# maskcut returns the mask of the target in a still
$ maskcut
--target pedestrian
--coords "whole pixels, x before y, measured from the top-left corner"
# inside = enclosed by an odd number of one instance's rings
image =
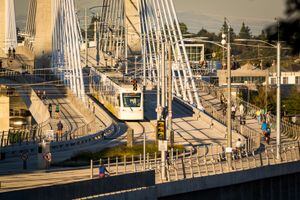
[[[3,61],[0,59],[0,68],[2,68]]]
[[[106,171],[109,175],[109,172],[106,168],[102,162],[100,163],[99,172],[99,178],[105,178],[106,174]]]
[[[55,108],[56,116],[57,120],[59,118],[59,114],[60,110],[59,104],[56,104],[56,110]]]
[[[46,100],[46,91],[44,90],[43,89],[42,100]]]
[[[260,111],[261,115],[261,121],[265,121],[266,120],[265,117],[265,109],[261,109]]]
[[[11,48],[9,46],[8,52],[8,56],[10,59],[11,55]]]
[[[235,117],[236,111],[236,106],[233,104],[231,108],[231,117],[234,121]]]
[[[13,57],[15,60],[16,56],[16,51],[14,47],[12,51],[13,53]]]
[[[27,168],[28,153],[26,152],[22,152],[21,155],[20,155],[23,162],[23,170],[26,170]]]
[[[264,120],[261,126],[262,134],[264,135],[266,142],[267,140],[267,128],[268,126],[265,120]]]
[[[259,108],[256,112],[256,117],[259,125],[261,122],[261,112]]]
[[[239,107],[240,117],[240,124],[245,124],[244,113],[244,105],[241,103]]]
[[[240,138],[238,138],[238,141],[236,143],[235,148],[236,146],[236,151],[239,152],[241,152],[243,148],[243,144]]]
[[[168,150],[166,153],[166,162],[168,168],[170,165],[170,154]]]
[[[61,138],[63,129],[63,125],[61,121],[59,119],[59,122],[57,124],[57,141],[59,136],[60,139]]]
[[[267,124],[266,137],[266,141],[268,145],[270,144],[270,140],[271,128],[269,124]]]
[[[40,99],[41,97],[41,93],[39,89],[37,92],[37,95]]]
[[[52,104],[50,102],[48,105],[48,109],[50,116],[51,119],[52,117]]]
[[[271,114],[269,110],[266,114],[266,119],[267,125],[268,123],[271,127]]]
[[[44,157],[46,165],[46,169],[49,169],[51,165],[52,158],[52,154],[50,152],[46,152],[48,153],[45,153],[43,157]]]

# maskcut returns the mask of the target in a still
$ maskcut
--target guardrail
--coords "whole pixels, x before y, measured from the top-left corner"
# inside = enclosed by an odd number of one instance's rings
[[[131,173],[150,170],[154,169],[158,178],[156,182],[177,181],[183,179],[205,176],[209,176],[237,171],[247,170],[266,166],[297,161],[300,160],[300,142],[293,142],[289,143],[282,144],[281,160],[276,160],[276,146],[270,146],[261,151],[248,153],[244,152],[239,152],[232,154],[231,165],[224,152],[215,154],[202,154],[199,147],[196,152],[191,151],[187,152],[173,154],[170,150],[170,157],[163,166],[160,156],[159,158],[157,154],[151,155],[147,154],[145,161],[142,156],[129,156],[101,159],[96,161],[90,160],[90,179],[95,178],[98,174],[98,168],[102,162],[103,163],[111,175],[118,175],[127,173]],[[162,170],[166,169],[166,180],[162,175]],[[85,167],[80,168],[84,169]]]
[[[248,137],[254,138],[255,139],[251,139],[251,143],[256,144],[259,142],[258,138],[260,138],[259,133],[255,133],[257,131],[251,128],[246,125],[242,126],[239,122],[238,120],[233,120],[232,127],[232,128],[240,133],[245,136]],[[222,97],[226,99],[226,97],[224,96],[219,88],[212,84],[210,84],[202,80],[197,80],[196,84],[198,85],[199,90],[204,91],[204,92],[213,96],[218,99]],[[290,123],[282,119],[281,124],[281,129],[283,133],[291,138],[296,140],[299,139],[300,133],[300,127],[296,125]],[[222,111],[218,110],[210,103],[202,100],[202,103],[207,113],[217,119],[224,124],[227,124],[227,121],[225,115]],[[246,108],[246,114],[249,116],[254,117],[256,111],[261,108],[259,108],[251,104],[241,100],[237,98],[236,97],[237,103],[243,103]],[[277,121],[276,120],[275,116],[271,115],[271,119],[273,124]]]
[[[300,136],[300,126],[287,121],[286,119],[281,119],[281,129],[282,133],[291,138],[298,140]],[[237,98],[237,103],[243,103],[243,106],[244,104],[249,115],[254,116],[257,110],[261,110],[262,109],[258,107],[240,99],[241,98]],[[270,121],[273,126],[276,127],[276,116],[272,114],[270,114]]]

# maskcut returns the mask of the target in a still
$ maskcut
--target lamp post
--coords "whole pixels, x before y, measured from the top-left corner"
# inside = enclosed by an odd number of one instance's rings
[[[231,27],[229,22],[227,18],[225,18],[225,21],[227,21],[228,25],[227,41],[224,39],[226,39],[226,35],[223,33],[222,35],[222,39],[221,43],[224,47],[227,42],[227,94],[228,92],[227,101],[227,150],[226,148],[227,157],[229,164],[231,167],[232,156],[231,158],[232,150],[232,138],[231,119],[231,53],[230,38],[231,40],[230,31]]]
[[[277,94],[276,113],[276,148],[276,158],[279,160],[281,160],[280,154],[281,144],[281,129],[280,125],[281,121],[281,80],[281,71],[280,67],[281,59],[281,44],[279,40],[278,39],[277,45],[274,45],[265,41],[261,40],[251,39],[236,39],[236,41],[241,41],[260,42],[266,44],[274,48],[276,48],[277,52],[277,75],[276,73],[277,79]]]

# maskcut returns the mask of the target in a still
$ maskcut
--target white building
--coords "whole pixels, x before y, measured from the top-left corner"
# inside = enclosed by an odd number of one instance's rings
[[[300,85],[300,71],[296,72],[281,72],[281,84],[286,85]],[[278,73],[270,73],[269,78],[269,84],[271,85],[275,85],[277,82],[276,78],[277,74]]]

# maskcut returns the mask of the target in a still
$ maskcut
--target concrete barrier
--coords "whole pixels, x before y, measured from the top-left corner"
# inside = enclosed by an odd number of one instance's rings
[[[79,198],[108,193],[111,193],[124,190],[129,190],[137,188],[148,187],[155,185],[155,171],[147,171],[145,172],[141,172],[116,176],[109,177],[102,179],[95,179],[66,184],[36,188],[16,191],[10,192],[0,193],[0,199],[22,199],[26,197],[27,200],[31,200],[32,199],[36,200],[40,199],[44,200],[61,199],[72,199]]]
[[[222,174],[211,176],[201,177],[168,183],[161,184],[157,185],[157,195],[159,198],[175,196],[177,195],[199,191],[202,191],[234,185],[246,183],[270,178],[275,177],[293,174],[300,174],[300,162],[295,162],[293,163],[287,163],[281,164],[262,167],[249,170],[240,171],[229,173]],[[249,191],[245,190],[241,192],[247,193]]]

